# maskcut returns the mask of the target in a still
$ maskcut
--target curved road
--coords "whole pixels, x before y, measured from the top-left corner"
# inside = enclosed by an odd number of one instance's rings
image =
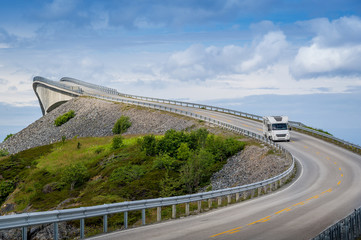
[[[111,233],[91,238],[94,239],[212,239],[216,240],[225,239],[309,239],[315,236],[325,229],[361,206],[361,156],[353,153],[334,145],[301,133],[291,132],[291,143],[280,143],[292,153],[299,162],[299,176],[296,181],[285,188],[270,194],[198,215],[151,225]],[[172,107],[206,116],[236,125],[253,132],[261,134],[261,124],[254,121],[226,114],[205,110],[172,105]]]

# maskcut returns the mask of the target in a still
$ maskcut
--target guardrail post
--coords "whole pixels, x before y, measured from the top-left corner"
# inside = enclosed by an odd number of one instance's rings
[[[53,236],[54,240],[58,240],[58,223],[56,222],[55,221],[53,227],[55,228],[53,229],[54,233],[54,238]]]
[[[201,210],[201,204],[202,202],[201,201],[197,201],[197,210],[200,214]]]
[[[246,200],[248,195],[247,192],[248,191],[244,191],[242,195],[243,195],[243,200]]]
[[[146,209],[142,209],[142,225],[145,225],[146,223],[146,211],[145,213]]]
[[[229,195],[231,194],[227,195],[227,203],[230,204],[231,202],[231,195]]]
[[[262,187],[260,187],[257,189],[258,193],[258,197],[262,195],[261,194]]]
[[[172,218],[175,219],[176,217],[176,205],[172,205]]]
[[[22,240],[27,240],[27,227],[22,227]]]
[[[161,220],[161,207],[157,207],[157,221],[160,222]]]
[[[85,221],[83,217],[81,220],[80,218],[80,239],[84,239],[84,235]]]
[[[185,206],[185,213],[187,217],[190,213],[189,212],[189,203],[186,203]]]
[[[264,194],[267,194],[268,190],[268,185],[265,185],[263,189],[264,190]]]
[[[240,197],[240,195],[238,191],[236,194],[236,202],[238,202]]]
[[[220,207],[222,204],[222,197],[218,197],[218,206],[216,207]]]
[[[126,210],[124,213],[124,228],[127,229],[128,227],[128,213]]]
[[[340,223],[341,227],[340,228],[341,232],[340,236],[341,234],[341,239],[346,239],[346,236],[344,224],[344,220],[343,219]]]
[[[107,228],[108,225],[107,221],[108,223],[107,219],[107,215],[104,215],[103,218],[103,232],[106,233],[107,233]]]
[[[212,199],[210,199],[212,198],[208,199],[208,208],[209,210],[212,206]]]

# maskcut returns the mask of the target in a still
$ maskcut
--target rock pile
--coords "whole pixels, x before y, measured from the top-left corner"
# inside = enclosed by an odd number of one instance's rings
[[[291,161],[287,159],[284,155],[278,154],[270,154],[273,152],[269,147],[265,146],[248,145],[243,151],[230,158],[221,170],[213,175],[211,179],[212,190],[216,190],[226,188],[244,185],[264,180],[276,176],[284,171],[289,167],[290,167]]]

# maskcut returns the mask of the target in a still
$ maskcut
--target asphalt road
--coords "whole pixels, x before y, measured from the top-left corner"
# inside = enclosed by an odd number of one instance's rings
[[[208,239],[218,240],[223,239],[309,239],[315,236],[329,226],[346,216],[361,205],[361,156],[348,151],[337,146],[303,134],[292,131],[290,143],[280,143],[292,153],[299,162],[299,177],[292,183],[278,191],[270,194],[198,215],[137,228],[119,231],[96,237],[91,239]],[[261,134],[261,123],[225,114],[199,109],[191,109],[179,106],[174,106],[175,108],[184,109],[236,125],[251,131]]]

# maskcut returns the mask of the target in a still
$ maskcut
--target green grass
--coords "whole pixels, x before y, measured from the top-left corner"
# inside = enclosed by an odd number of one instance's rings
[[[15,203],[15,211],[20,212],[26,209],[32,211],[43,211],[58,208],[70,208],[144,199],[160,197],[161,187],[160,183],[164,178],[167,171],[171,181],[180,182],[181,168],[187,161],[174,159],[172,168],[168,170],[164,168],[155,167],[154,162],[158,156],[147,156],[140,146],[140,141],[144,137],[139,135],[124,136],[123,145],[118,149],[112,149],[112,137],[82,138],[76,138],[28,150],[9,156],[0,158],[0,171],[4,181],[13,181],[16,187],[13,193],[9,196],[5,203]],[[110,181],[112,173],[116,169],[134,165],[140,166],[146,171],[141,177],[123,185]],[[68,166],[76,164],[83,164],[87,170],[85,182],[72,185],[68,182],[64,182],[63,175]],[[222,159],[215,162],[206,170],[213,172],[218,171],[226,161]],[[176,183],[173,194],[179,195],[187,193],[183,186]],[[210,179],[202,178],[199,187],[208,185]],[[165,136],[155,136],[156,141],[161,141]],[[226,139],[226,136],[219,136],[215,139]]]

